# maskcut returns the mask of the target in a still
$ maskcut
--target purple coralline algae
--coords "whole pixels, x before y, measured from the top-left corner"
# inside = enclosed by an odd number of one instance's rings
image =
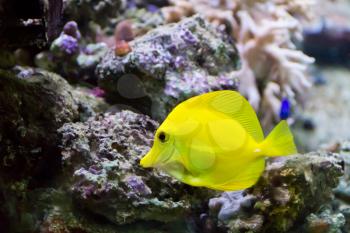
[[[95,68],[107,51],[107,45],[104,43],[95,43],[87,44],[83,43],[77,23],[73,21],[70,21],[65,24],[62,32],[59,37],[54,40],[51,45],[49,51],[45,51],[38,54],[36,56],[35,62],[38,67],[55,72],[72,82],[83,81],[88,81],[96,84],[96,80],[94,72]]]
[[[78,54],[80,51],[79,41],[81,37],[80,34],[78,27],[76,22],[72,21],[70,21],[65,24],[62,32],[60,36],[54,40],[51,46],[50,50],[52,51],[58,56],[67,58]]]
[[[81,35],[79,30],[78,27],[77,23],[74,21],[70,21],[66,23],[63,28],[63,33],[77,39],[78,41],[81,37]]]
[[[190,45],[196,45],[197,42],[198,44],[198,38],[196,38],[196,36],[188,29],[186,28],[180,31],[180,38],[186,43]]]
[[[199,16],[195,16],[175,24],[171,24],[159,27],[150,31],[146,34],[135,39],[128,44],[131,46],[132,51],[124,56],[116,56],[113,50],[109,51],[97,67],[96,71],[99,78],[99,83],[106,91],[106,96],[111,102],[120,103],[127,103],[140,110],[151,115],[156,119],[163,119],[170,110],[179,102],[195,95],[215,90],[226,89],[235,89],[237,86],[237,81],[235,77],[235,72],[239,65],[237,52],[235,47],[227,36],[223,33],[215,29]],[[126,75],[136,75],[141,80],[139,84],[145,89],[145,96],[137,101],[120,95],[118,88],[119,81]]]
[[[55,42],[53,45],[53,46],[57,46],[59,49],[63,54],[63,55],[67,55],[70,56],[78,52],[79,50],[78,40],[70,35],[62,34]],[[53,48],[54,50],[54,47]]]
[[[185,185],[158,171],[142,169],[139,165],[139,160],[149,150],[152,143],[154,130],[158,127],[158,123],[152,120],[147,116],[138,114],[128,111],[124,111],[113,114],[105,114],[90,119],[84,123],[65,124],[59,131],[62,135],[62,146],[63,165],[65,177],[71,177],[70,188],[75,201],[90,212],[101,216],[118,225],[134,222],[138,220],[154,220],[162,222],[167,222],[182,219],[194,208],[203,205],[209,197],[210,191]]]
[[[311,153],[309,154],[292,156],[275,160],[269,162],[266,170],[256,185],[241,192],[222,193],[220,197],[211,199],[209,203],[210,215],[218,220],[218,225],[227,229],[229,233],[244,232],[264,233],[271,232],[277,233],[282,232],[290,232],[302,225],[312,221],[314,215],[309,215],[316,213],[323,207],[330,203],[333,197],[332,190],[338,183],[339,177],[343,174],[342,166],[343,162],[339,155],[327,153]],[[344,221],[342,222],[336,224],[344,225]],[[298,232],[306,232],[304,231],[295,231]]]
[[[102,89],[98,87],[96,87],[90,90],[90,94],[92,94],[94,96],[99,97],[103,97],[105,95],[105,91]]]

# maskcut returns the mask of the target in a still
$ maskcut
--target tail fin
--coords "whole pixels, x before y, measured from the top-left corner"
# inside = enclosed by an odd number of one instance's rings
[[[294,142],[293,136],[286,121],[284,120],[283,120],[275,127],[263,142],[262,145],[262,149],[265,155],[270,157],[277,156],[284,156],[293,154],[297,153],[297,150],[295,145]]]

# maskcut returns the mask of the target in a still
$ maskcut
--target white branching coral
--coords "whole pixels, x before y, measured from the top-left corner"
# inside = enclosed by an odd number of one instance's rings
[[[312,84],[308,81],[307,66],[315,60],[307,56],[297,49],[292,39],[302,39],[302,32],[300,20],[312,18],[311,9],[314,3],[314,0],[208,0],[172,0],[172,6],[163,8],[163,14],[170,23],[192,14],[199,13],[203,15],[214,24],[226,30],[231,31],[234,38],[241,57],[242,65],[237,74],[240,79],[240,92],[246,96],[255,109],[263,106],[264,117],[271,119],[278,120],[279,116],[280,100],[285,96],[293,102],[297,96],[305,92]]]

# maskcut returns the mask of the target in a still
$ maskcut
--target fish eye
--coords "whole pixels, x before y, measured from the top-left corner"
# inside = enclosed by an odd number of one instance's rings
[[[168,137],[164,132],[160,132],[158,135],[158,139],[163,143],[167,141],[168,141]]]

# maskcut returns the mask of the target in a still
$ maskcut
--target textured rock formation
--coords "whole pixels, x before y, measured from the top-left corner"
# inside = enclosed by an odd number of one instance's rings
[[[39,67],[59,74],[71,82],[76,83],[80,81],[85,81],[96,84],[97,80],[94,72],[95,68],[107,51],[107,45],[104,43],[92,43],[88,44],[84,43],[77,24],[74,20],[66,23],[61,33],[52,43],[49,50],[37,54],[35,58],[35,64]]]
[[[343,162],[337,155],[324,153],[309,153],[311,154],[300,155],[283,158],[276,160],[269,163],[265,172],[256,185],[242,192],[224,193],[218,198],[211,199],[209,205],[212,214],[217,213],[217,217],[221,226],[227,228],[229,232],[235,233],[236,232],[292,232],[292,230],[301,226],[307,216],[307,220],[309,225],[317,218],[325,219],[330,225],[334,224],[340,226],[344,225],[344,221],[333,221],[332,218],[340,218],[344,219],[344,215],[336,215],[328,217],[321,213],[318,218],[315,214],[323,206],[331,202],[333,195],[332,190],[338,183],[338,179],[342,174],[342,168]]]
[[[73,97],[72,93],[72,89],[65,80],[55,74],[37,70],[29,69],[19,71],[18,74],[10,71],[0,71],[0,177],[0,199],[6,200],[1,207],[2,211],[12,226],[21,225],[22,223],[20,215],[25,204],[27,191],[44,184],[52,178],[58,170],[60,165],[60,154],[57,146],[59,139],[56,130],[65,123],[77,120],[79,116],[78,111],[78,106]]]
[[[61,167],[61,154],[58,146],[60,138],[56,130],[66,123],[84,119],[95,114],[106,106],[101,99],[96,98],[80,90],[75,90],[62,78],[56,74],[37,69],[16,67],[11,71],[0,70],[0,179],[0,229],[6,232],[28,232],[35,229],[36,221],[40,221],[40,217],[43,213],[37,214],[31,205],[36,198],[36,194],[47,191],[37,191],[42,188],[55,186],[55,177],[59,176]],[[41,206],[39,201],[34,203]]]
[[[107,96],[113,102],[128,104],[145,113],[151,114],[157,119],[162,119],[179,102],[195,95],[219,89],[235,89],[237,84],[234,73],[238,65],[238,56],[235,47],[226,35],[214,29],[198,15],[175,24],[166,25],[150,31],[145,35],[137,38],[129,43],[131,52],[123,56],[116,56],[114,50],[109,51],[97,68],[100,84],[107,92]]]
[[[155,171],[142,169],[139,165],[139,160],[150,148],[155,130],[158,124],[146,116],[127,111],[123,111],[115,114],[107,114],[93,118],[84,123],[65,124],[59,131],[62,135],[63,163],[65,177],[69,179],[70,189],[75,201],[90,212],[101,216],[118,225],[134,222],[138,220],[155,220],[161,222],[167,222],[182,219],[193,209],[202,205],[208,197],[209,191],[204,189],[193,188],[178,182],[166,175]]]
[[[69,20],[74,20],[85,27],[88,27],[89,22],[93,22],[101,25],[102,26],[106,25],[110,19],[117,16],[119,11],[123,5],[123,0],[105,0],[101,1],[97,0],[84,0],[80,1],[72,0],[67,0],[65,4],[64,11],[64,16]]]

